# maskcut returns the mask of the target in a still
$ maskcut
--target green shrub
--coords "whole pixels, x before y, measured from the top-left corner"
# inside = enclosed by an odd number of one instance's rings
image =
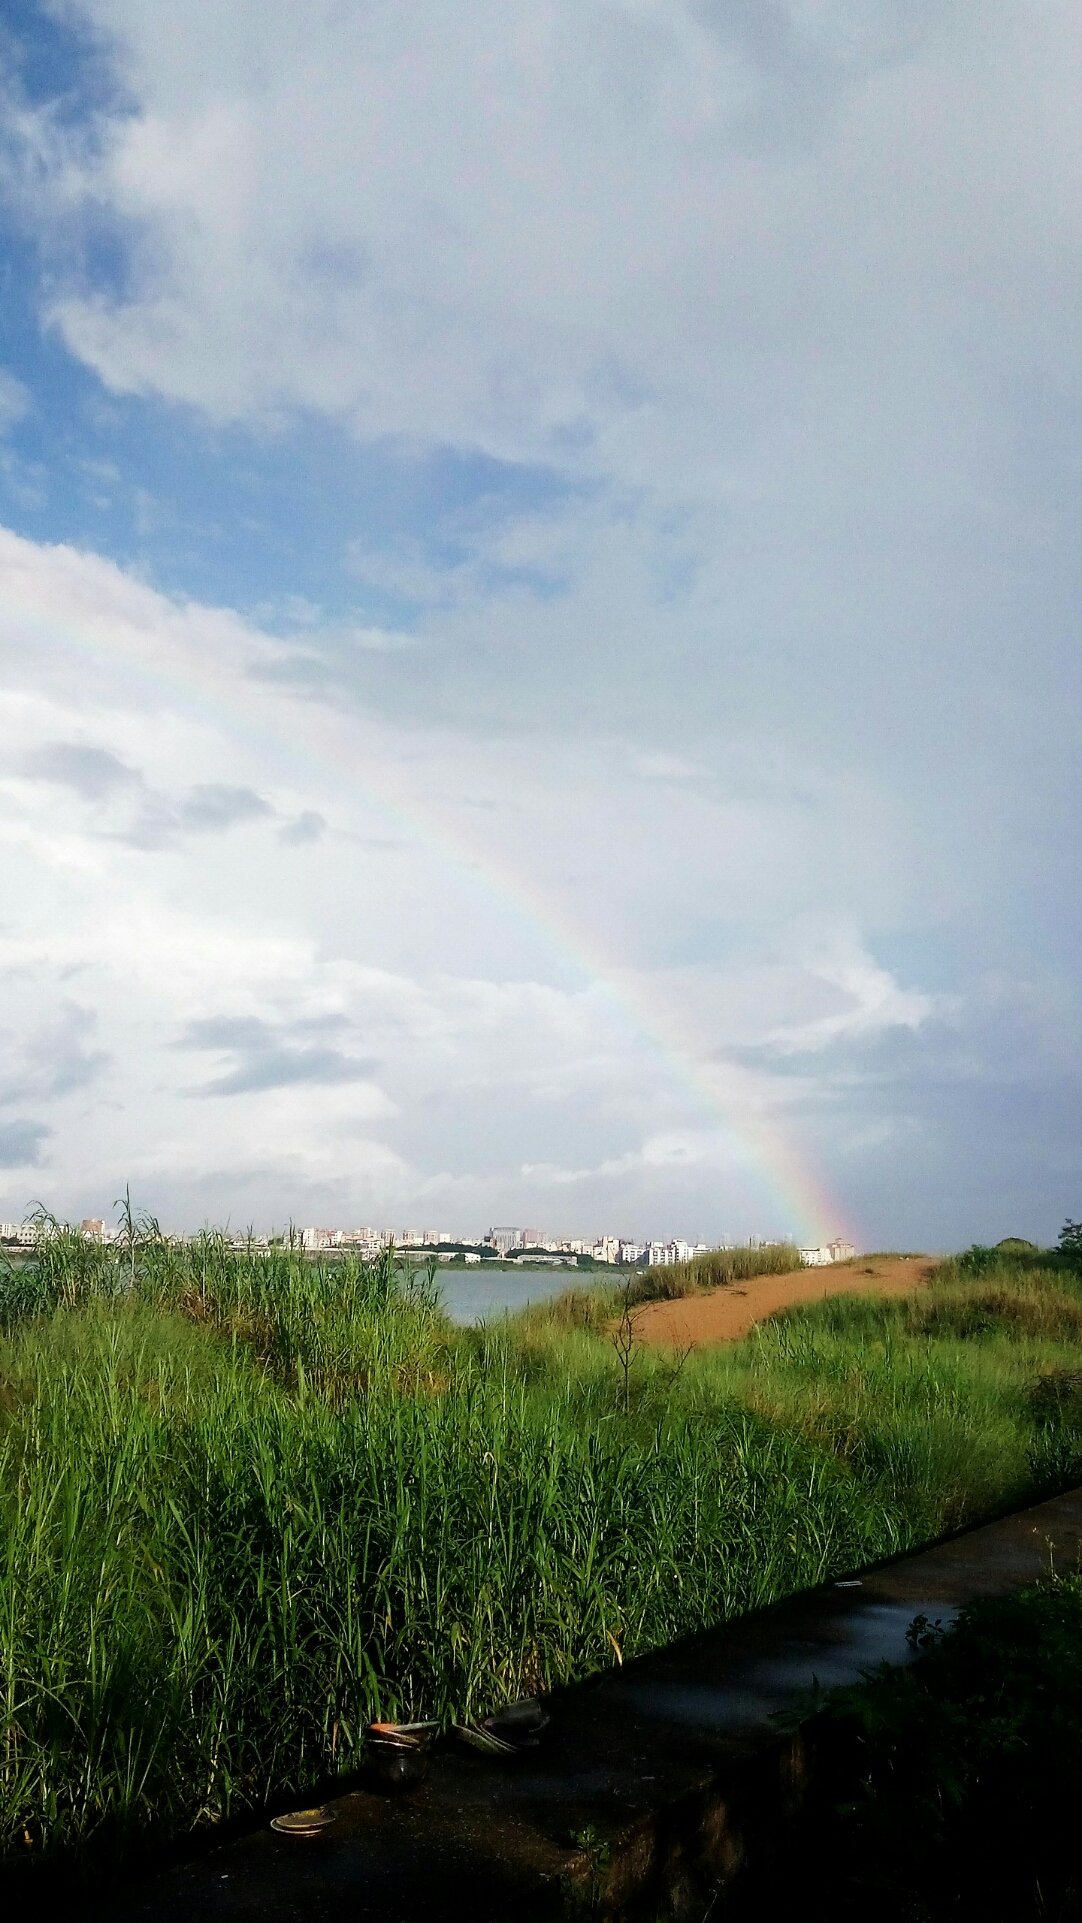
[[[1077,1819],[1082,1793],[1082,1581],[1074,1575],[1011,1597],[972,1603],[948,1633],[919,1619],[910,1633],[923,1658],[911,1669],[886,1669],[865,1684],[833,1695],[813,1737],[819,1761],[813,1798],[787,1848],[749,1880],[730,1914],[747,1919],[794,1910],[812,1923],[856,1923],[872,1914],[884,1922],[1035,1923],[1077,1917],[1082,1909],[1082,1883],[1077,1854]]]

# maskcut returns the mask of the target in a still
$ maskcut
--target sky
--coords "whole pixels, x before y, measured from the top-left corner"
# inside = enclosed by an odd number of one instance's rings
[[[849,1236],[862,1247],[948,1248],[1015,1233],[1049,1241],[1082,1206],[1078,865],[1082,459],[1082,12],[1058,0],[414,0],[6,0],[0,46],[0,1216],[110,1214],[123,1187],[170,1226],[407,1225],[471,1234],[508,1222],[571,1236]]]

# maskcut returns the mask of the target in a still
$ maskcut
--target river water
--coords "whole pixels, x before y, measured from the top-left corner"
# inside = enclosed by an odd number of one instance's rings
[[[607,1281],[603,1273],[546,1267],[530,1268],[523,1265],[487,1262],[464,1269],[442,1269],[437,1276],[442,1304],[452,1320],[459,1324],[471,1324],[553,1297],[571,1289]]]

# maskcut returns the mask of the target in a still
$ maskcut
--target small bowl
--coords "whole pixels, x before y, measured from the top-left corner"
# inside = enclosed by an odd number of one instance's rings
[[[374,1779],[381,1788],[391,1792],[413,1788],[427,1777],[429,1766],[428,1743],[389,1736],[368,1736],[365,1748],[366,1759]]]

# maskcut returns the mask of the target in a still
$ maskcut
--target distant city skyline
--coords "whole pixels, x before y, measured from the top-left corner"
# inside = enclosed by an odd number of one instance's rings
[[[33,1201],[89,1217],[126,1182],[169,1222],[564,1222],[576,1233],[685,1224],[707,1240],[786,1223],[802,1243],[945,1249],[1015,1234],[1046,1243],[1082,1208],[1082,909],[1075,877],[1082,798],[1079,521],[1082,13],[1076,6],[787,0],[730,8],[687,0],[417,0],[410,8],[174,0],[167,11],[132,0],[18,0],[0,30],[0,1193],[13,1220]]]
[[[716,1248],[758,1247],[787,1242],[799,1247],[792,1235],[751,1236],[739,1245],[729,1237],[710,1243],[678,1237],[630,1238],[606,1232],[592,1238],[560,1237],[542,1230],[495,1226],[482,1233],[428,1229],[321,1226],[300,1227],[291,1223],[282,1228],[233,1230],[228,1232],[234,1245],[267,1248],[286,1241],[310,1253],[346,1251],[372,1260],[388,1247],[405,1254],[463,1250],[488,1251],[502,1261],[512,1256],[583,1256],[614,1265],[662,1266],[689,1261]],[[22,1221],[0,1220],[0,1242],[32,1246],[59,1228],[75,1228],[89,1240],[105,1244],[124,1238],[125,1224],[91,1216],[74,1223],[52,1222],[38,1214]],[[853,1245],[839,1237],[800,1251],[804,1259],[817,1262],[840,1260],[855,1253]],[[137,1219],[143,1235],[161,1233],[174,1241],[189,1241],[192,1237],[146,1217]]]

